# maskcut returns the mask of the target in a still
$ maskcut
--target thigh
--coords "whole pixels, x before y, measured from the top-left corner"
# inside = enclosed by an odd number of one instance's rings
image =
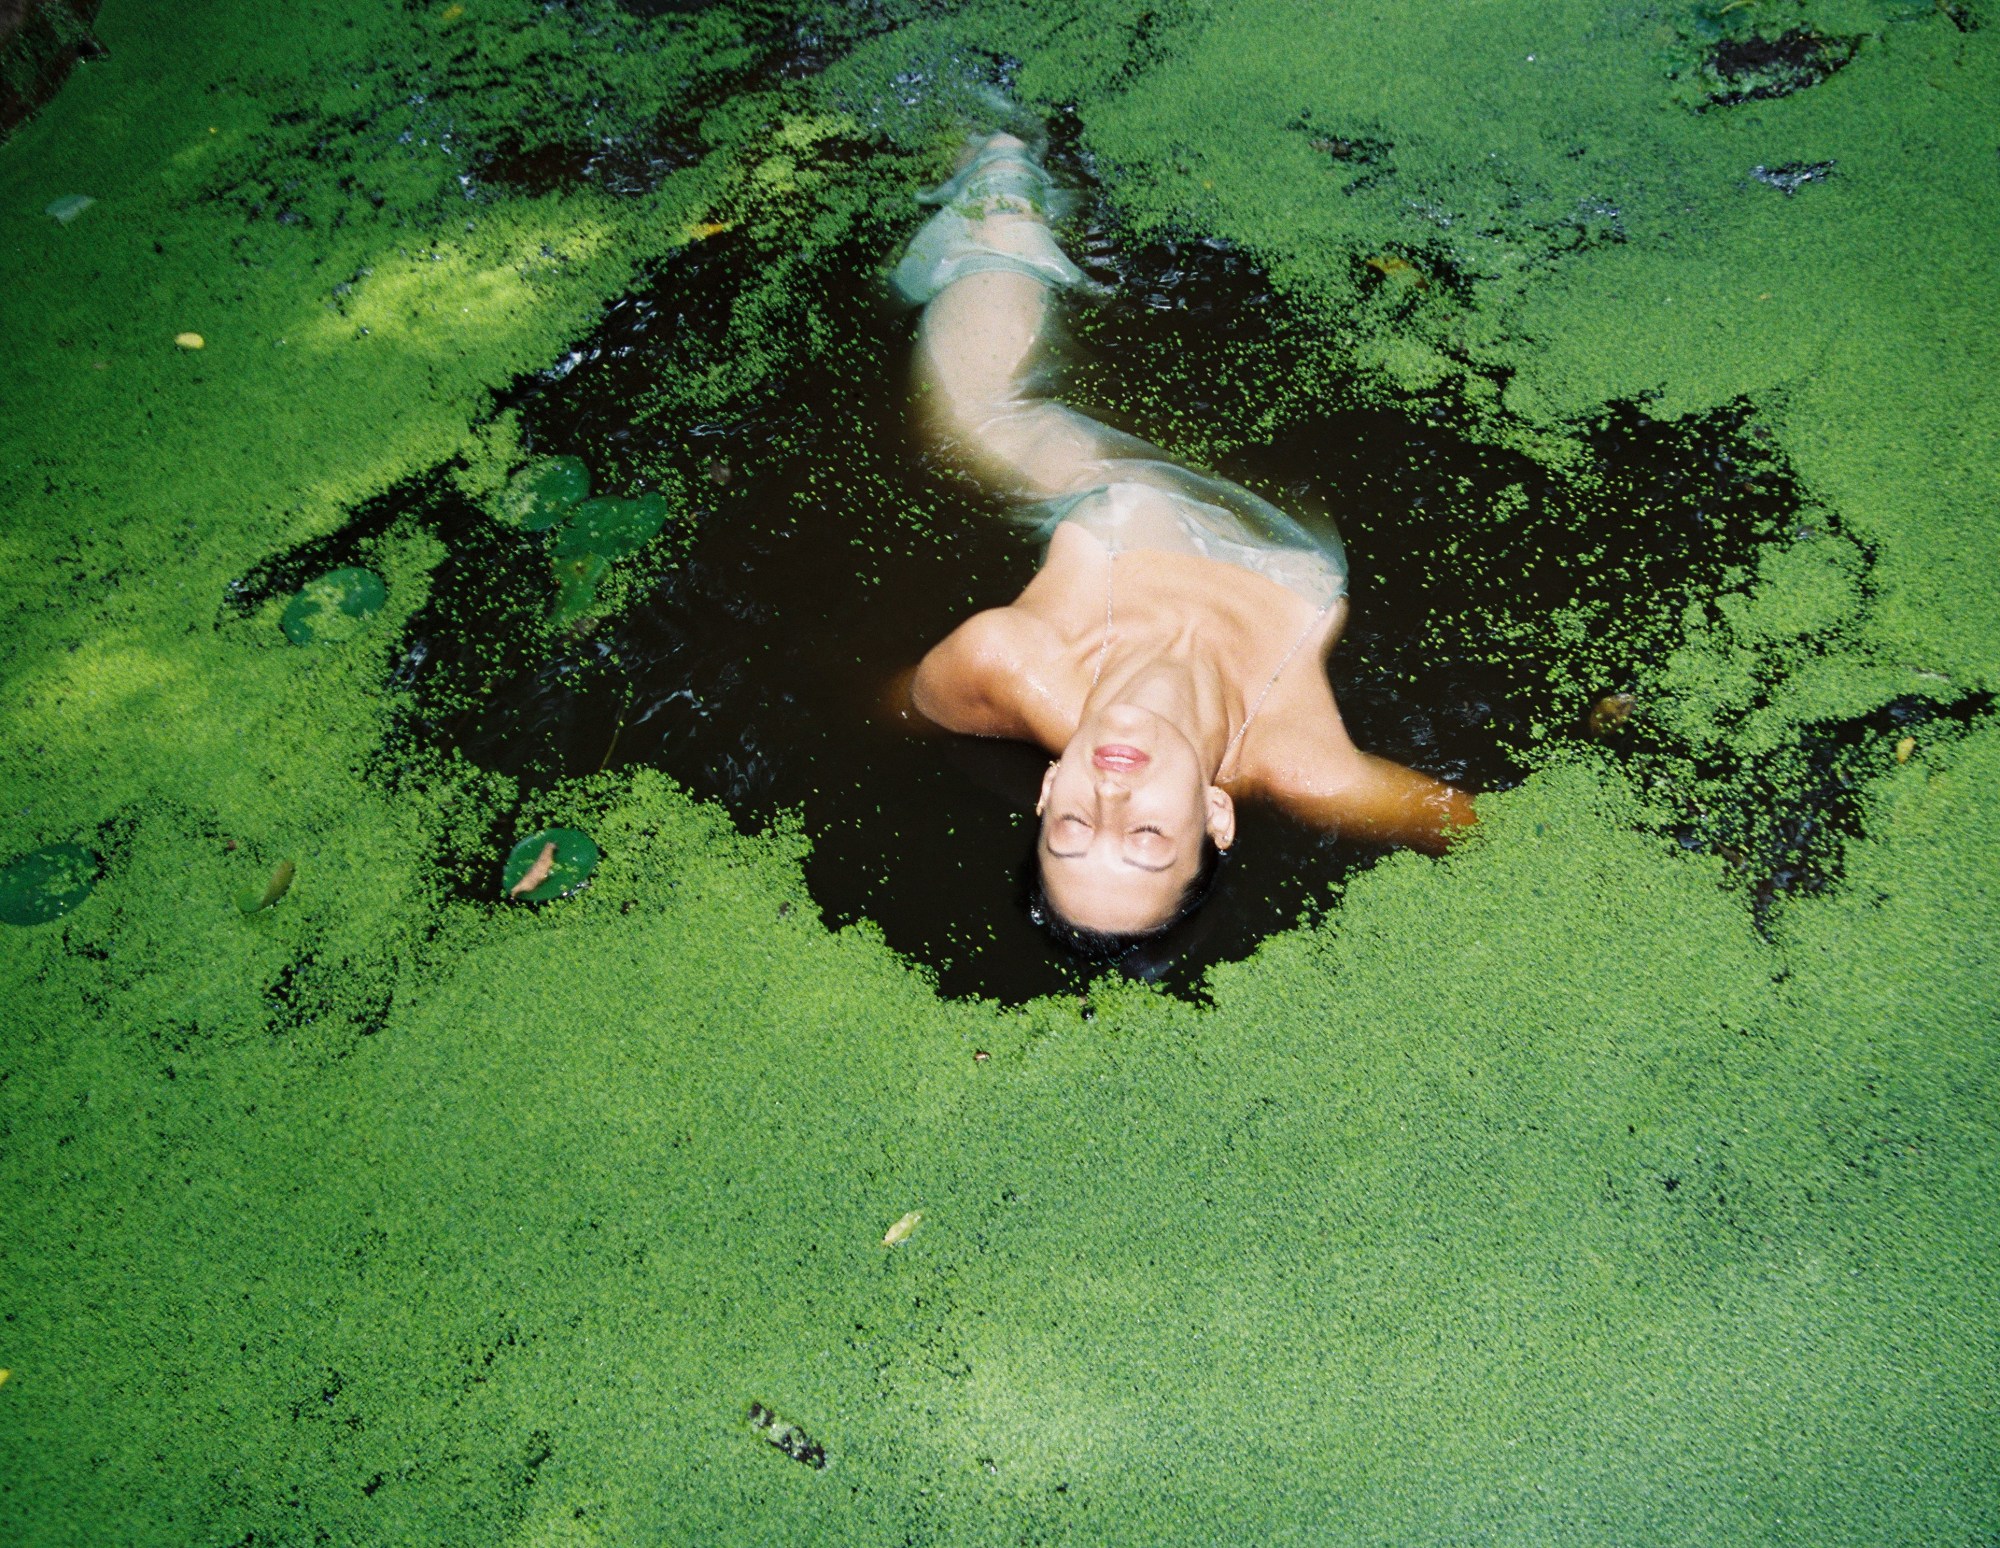
[[[951,427],[960,434],[1001,407],[1018,399],[1045,332],[1053,303],[1048,286],[1040,280],[1018,271],[992,270],[965,275],[945,288],[927,305],[919,331],[917,357],[919,380],[936,401],[935,408],[959,423]]]

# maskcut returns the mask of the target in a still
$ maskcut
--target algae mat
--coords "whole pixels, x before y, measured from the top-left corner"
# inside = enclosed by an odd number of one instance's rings
[[[431,8],[110,5],[98,59],[0,150],[8,279],[0,849],[36,900],[0,937],[0,1528],[9,1542],[1983,1542],[2000,1530],[1995,1423],[1995,815],[1994,316],[1996,29],[1981,6],[1455,7],[1448,15],[1281,5],[803,11],[470,1]],[[411,737],[395,664],[442,544],[415,520],[382,531],[339,640],[288,641],[285,595],[231,584],[338,535],[372,496],[427,471],[491,500],[524,450],[502,400],[668,255],[730,228],[766,257],[759,282],[724,308],[708,363],[633,411],[697,418],[839,344],[813,294],[830,254],[891,256],[984,83],[1073,121],[1126,230],[1204,234],[1249,251],[1320,325],[1322,376],[1396,402],[1451,401],[1488,437],[1560,467],[1613,402],[1671,418],[1739,404],[1808,492],[1800,523],[1662,636],[1637,685],[1651,751],[1625,759],[1563,732],[1580,685],[1557,680],[1526,784],[1482,801],[1482,831],[1444,862],[1397,856],[1356,878],[1329,912],[1213,975],[1203,1005],[1115,982],[1018,1008],[944,999],[870,930],[817,924],[793,827],[755,834],[643,771],[523,792]],[[1843,766],[1855,819],[1830,886],[1758,899],[1732,856],[1686,827],[1690,801],[1785,799],[1817,727],[1871,735]],[[602,854],[587,889],[541,906],[499,903],[500,864],[519,838],[574,827]],[[1182,431],[1189,454],[1264,434],[1253,404]],[[582,605],[612,611],[644,591],[645,564],[620,558]],[[671,499],[670,528],[700,516],[669,468],[619,470]]]

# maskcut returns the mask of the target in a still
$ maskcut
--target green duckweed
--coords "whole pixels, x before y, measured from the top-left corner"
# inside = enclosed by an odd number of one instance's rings
[[[1121,243],[1200,237],[1256,259],[1320,318],[1303,393],[1473,414],[1492,438],[1560,463],[1624,400],[1662,418],[1744,403],[1868,562],[1758,566],[1748,611],[1698,607],[1638,685],[1648,715],[1751,757],[1793,720],[2000,684],[1994,529],[1995,100],[2000,32],[1980,2],[1705,6],[1732,37],[1792,25],[1864,41],[1834,79],[1782,97],[1706,106],[1690,6],[1411,7],[954,4],[851,7],[319,3],[282,26],[267,3],[105,6],[107,50],[0,149],[10,256],[0,706],[5,854],[116,821],[90,901],[0,951],[2,1542],[632,1543],[1925,1545],[2000,1534],[1996,1310],[2000,744],[1990,713],[1855,782],[1844,878],[1757,915],[1731,868],[1660,837],[1681,788],[1553,734],[1522,789],[1480,798],[1484,826],[1443,861],[1394,855],[1189,1003],[1109,979],[1020,1008],[946,999],[865,920],[822,927],[797,824],[752,829],[639,766],[553,795],[606,851],[576,907],[492,907],[518,780],[412,747],[376,651],[277,652],[267,624],[217,611],[230,577],[340,533],[383,492],[466,459],[509,386],[547,368],[707,222],[731,222],[770,259],[634,411],[693,425],[827,341],[813,302],[829,264],[891,262],[960,142],[953,83],[997,69],[1097,167]],[[665,146],[657,187],[513,187],[487,171],[604,146]],[[224,829],[312,859],[312,883],[243,928]],[[1176,434],[1248,445],[1279,420],[1162,382],[1150,407]],[[443,548],[394,532],[370,553],[397,597],[420,595]],[[751,1402],[827,1449],[828,1471],[793,1465],[744,1424]],[[91,187],[115,216],[66,231],[40,211],[59,187]],[[936,1213],[910,1251],[879,1248],[885,1214],[919,1197]],[[1839,172],[1787,199],[1750,170],[1834,159]],[[1434,283],[1399,295],[1359,260],[1400,250]],[[659,468],[603,468],[610,487],[655,487]],[[1588,702],[1580,683],[1551,684],[1552,721]],[[191,323],[217,341],[198,356],[161,346]],[[784,63],[805,21],[817,76]]]

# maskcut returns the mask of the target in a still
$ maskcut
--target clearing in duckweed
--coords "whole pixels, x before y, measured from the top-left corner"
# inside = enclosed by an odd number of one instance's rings
[[[10,371],[0,486],[0,1537],[25,1543],[1973,1542],[1998,1532],[1996,997],[2000,438],[1996,19],[1981,5],[1857,0],[1384,14],[1346,6],[616,4],[200,6],[112,0],[61,90],[0,145]],[[1212,930],[1147,981],[1084,974],[1013,931],[1016,770],[1003,759],[869,741],[870,677],[1033,563],[900,438],[902,320],[875,288],[996,91],[1048,121],[1085,265],[1118,294],[1078,309],[1070,385],[1090,408],[1344,524],[1358,600],[1335,680],[1375,746],[1475,781],[1482,824],[1442,861],[1254,832]],[[896,797],[944,815],[899,833]]]

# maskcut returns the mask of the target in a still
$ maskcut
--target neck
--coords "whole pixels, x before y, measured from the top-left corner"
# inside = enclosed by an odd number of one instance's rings
[[[1243,687],[1227,661],[1183,620],[1157,632],[1142,628],[1121,633],[1115,626],[1114,592],[1107,568],[1104,631],[1080,712],[1051,746],[1065,745],[1082,725],[1116,704],[1129,704],[1149,711],[1176,727],[1196,753],[1208,784],[1236,777],[1240,745],[1285,670],[1335,605],[1330,602],[1309,620],[1247,703]]]
[[[1114,638],[1099,679],[1086,696],[1078,725],[1085,724],[1112,705],[1125,704],[1147,710],[1176,727],[1196,750],[1205,782],[1213,782],[1243,712],[1218,662],[1196,642],[1187,638],[1166,649],[1141,645],[1123,650]]]

